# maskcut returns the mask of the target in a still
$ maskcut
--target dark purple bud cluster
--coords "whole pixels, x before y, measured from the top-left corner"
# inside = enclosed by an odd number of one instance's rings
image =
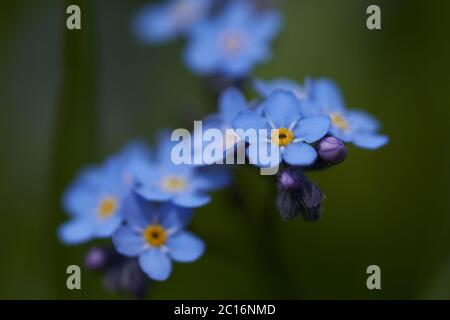
[[[102,272],[103,274],[103,281],[105,288],[112,292],[129,294],[139,299],[144,299],[148,292],[150,283],[149,278],[142,272],[136,258],[130,258],[120,255],[111,247],[93,247],[88,252],[85,258],[85,267],[93,271]]]
[[[316,221],[320,219],[322,204],[324,197],[323,193],[317,185],[309,181],[300,168],[291,166],[281,169],[278,175],[278,188],[279,190],[277,200],[278,209],[285,220],[290,220],[301,214],[306,221]]]

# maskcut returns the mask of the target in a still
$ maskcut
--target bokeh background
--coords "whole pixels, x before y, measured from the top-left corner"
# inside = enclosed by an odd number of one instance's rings
[[[346,162],[330,170],[311,174],[327,195],[323,217],[320,222],[308,223],[299,219],[287,223],[282,221],[274,206],[275,190],[273,179],[259,176],[255,168],[243,167],[236,170],[234,186],[230,189],[216,193],[211,204],[198,210],[191,228],[208,242],[207,254],[194,264],[177,264],[169,281],[153,285],[149,298],[285,298],[392,299],[450,298],[450,141],[450,103],[448,1],[285,0],[280,2],[286,21],[284,29],[274,45],[272,62],[257,67],[254,75],[266,79],[284,76],[302,81],[305,76],[334,78],[341,86],[348,105],[365,109],[379,118],[392,142],[376,152],[351,148]],[[154,134],[161,128],[191,127],[192,121],[216,110],[214,98],[207,90],[205,81],[189,73],[180,58],[183,41],[159,47],[149,47],[136,42],[130,31],[130,22],[137,9],[147,1],[127,0],[63,1],[50,0],[28,1],[19,0],[0,3],[0,298],[64,299],[126,298],[103,290],[100,275],[82,270],[82,290],[69,291],[66,287],[66,266],[81,263],[89,245],[65,247],[56,238],[56,228],[66,217],[59,204],[60,194],[82,165],[100,161],[134,138],[143,138],[152,144]],[[67,31],[65,26],[67,4],[79,4],[82,9],[82,31]],[[369,31],[366,27],[366,7],[376,3],[382,8],[382,31]],[[369,291],[366,287],[366,267],[372,264],[380,265],[382,273],[382,290]],[[252,89],[247,86],[247,97],[253,97]]]

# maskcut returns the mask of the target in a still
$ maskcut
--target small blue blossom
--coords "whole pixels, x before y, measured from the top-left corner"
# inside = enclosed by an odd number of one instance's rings
[[[262,147],[270,153],[277,152],[279,155],[278,163],[271,163],[272,166],[278,164],[283,160],[289,164],[299,166],[304,166],[312,164],[317,159],[317,153],[315,149],[308,144],[319,140],[326,135],[330,127],[330,119],[326,116],[318,116],[304,117],[301,112],[301,102],[297,99],[293,93],[281,90],[275,90],[262,104],[263,115],[250,111],[241,111],[233,121],[233,127],[245,131],[250,129],[259,130],[269,133],[257,140],[258,148]],[[258,153],[248,153],[251,163],[258,165],[262,165],[260,159],[261,155]]]
[[[212,155],[212,159],[204,158],[210,156],[203,153],[208,144],[207,142],[203,143],[199,149],[194,149],[194,153],[202,154],[203,160],[206,164],[217,163],[223,163],[223,160],[228,156],[232,156],[237,149],[245,147],[244,141],[237,135],[232,127],[232,121],[237,114],[241,111],[248,110],[250,107],[245,98],[238,89],[232,87],[225,90],[220,96],[218,106],[219,111],[217,114],[211,115],[205,118],[202,128],[203,132],[213,129],[219,130],[224,140],[214,141],[217,150],[223,150],[223,152]],[[194,134],[201,134],[194,131]]]
[[[126,256],[139,258],[139,263],[142,270],[153,280],[162,281],[168,279],[172,269],[172,260],[185,263],[194,261],[200,258],[206,249],[203,241],[191,233],[183,230],[192,213],[191,210],[180,208],[166,203],[160,206],[144,200],[135,194],[130,194],[124,203],[124,208],[126,213],[125,218],[126,223],[118,228],[112,238],[115,246],[118,252]]]
[[[384,145],[389,141],[388,137],[377,133],[380,127],[379,123],[374,117],[363,111],[346,109],[342,95],[336,84],[330,80],[326,79],[322,79],[314,80],[306,79],[303,86],[296,82],[288,79],[276,79],[271,81],[255,80],[254,85],[257,92],[265,97],[277,89],[282,89],[294,93],[302,102],[302,113],[309,116],[316,115],[327,115],[330,117],[332,124],[330,131],[334,136],[348,143],[350,142],[362,148],[371,149],[375,149]]]
[[[276,10],[257,11],[248,1],[232,1],[218,16],[200,23],[192,32],[189,43],[185,52],[185,60],[189,68],[196,73],[203,75],[219,74],[235,78],[246,76],[251,72],[256,64],[268,61],[271,55],[270,50],[270,43],[279,31],[281,24],[280,14]]]
[[[102,238],[109,237],[115,231],[122,221],[122,216],[121,209],[123,200],[133,186],[135,181],[132,170],[131,164],[135,162],[139,162],[148,155],[148,151],[141,143],[134,143],[127,146],[120,154],[113,156],[106,160],[104,164],[98,167],[90,167],[83,170],[64,194],[63,199],[63,208],[70,215],[72,219],[61,226],[58,231],[59,237],[64,243],[71,244],[75,244],[84,242],[94,238]]]
[[[134,22],[134,31],[137,37],[144,42],[155,43],[163,43],[174,39],[182,35],[189,33],[193,27],[208,15],[213,0],[168,0],[164,2],[165,3],[149,5],[141,9],[137,15]]]
[[[147,200],[162,202],[168,201],[182,207],[194,208],[202,206],[210,202],[210,197],[207,192],[216,190],[224,187],[229,181],[229,177],[228,172],[216,167],[198,168],[192,165],[184,164],[175,164],[172,160],[172,150],[176,143],[171,141],[169,134],[165,132],[159,135],[160,143],[156,159],[153,161],[141,162],[139,165],[135,166],[135,170],[138,182],[137,192]]]

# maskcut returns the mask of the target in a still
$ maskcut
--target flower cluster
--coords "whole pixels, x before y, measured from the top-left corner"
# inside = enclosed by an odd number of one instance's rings
[[[144,143],[132,143],[119,153],[107,159],[101,166],[83,169],[63,196],[63,206],[72,218],[59,228],[59,237],[65,244],[77,244],[100,238],[111,238],[117,252],[128,257],[136,257],[141,270],[153,280],[166,280],[170,274],[172,261],[183,262],[192,262],[201,257],[205,249],[203,241],[185,229],[193,215],[193,209],[207,204],[210,200],[209,191],[220,189],[228,184],[229,176],[225,171],[218,168],[197,168],[185,165],[175,167],[170,160],[171,143],[166,133],[157,136],[161,141],[156,154],[152,156]],[[92,269],[110,259],[105,257],[96,262],[90,258],[89,265]]]
[[[58,229],[60,239],[67,244],[77,244],[96,239],[112,238],[113,247],[93,247],[86,257],[86,267],[104,272],[108,288],[125,290],[144,297],[149,280],[164,281],[170,276],[173,261],[184,263],[196,261],[205,253],[205,243],[186,229],[193,217],[194,209],[207,205],[211,200],[210,192],[226,187],[231,179],[229,170],[220,164],[233,163],[236,152],[244,154],[245,161],[263,169],[276,169],[278,193],[276,201],[282,217],[287,220],[301,215],[307,222],[320,219],[324,195],[318,186],[306,177],[306,170],[323,169],[343,162],[348,154],[348,144],[367,149],[377,149],[388,143],[388,137],[379,133],[380,123],[366,112],[347,108],[338,86],[329,79],[306,79],[303,84],[283,78],[268,81],[257,79],[251,82],[259,97],[249,102],[242,93],[242,79],[248,79],[256,64],[266,61],[270,56],[269,45],[278,32],[282,23],[281,15],[274,8],[255,5],[256,1],[170,0],[146,7],[139,12],[133,24],[136,36],[149,43],[162,43],[183,36],[189,40],[183,58],[191,70],[203,76],[222,75],[232,81],[220,93],[218,100],[218,112],[203,119],[203,129],[212,129],[223,138],[214,142],[220,151],[203,157],[208,146],[202,142],[189,149],[190,155],[201,155],[205,163],[175,163],[173,157],[177,144],[166,130],[157,136],[158,146],[153,153],[141,142],[133,142],[98,166],[89,167],[82,170],[63,195],[63,207],[71,218]],[[261,156],[269,154],[272,159],[268,162]],[[252,139],[248,132],[258,132]]]
[[[231,1],[195,0],[171,0],[162,3],[145,7],[136,15],[134,27],[136,36],[143,41],[152,44],[158,44],[172,40],[179,36],[185,36],[187,40],[187,46],[184,52],[184,60],[189,69],[198,74],[204,76],[220,75],[231,78],[239,78],[248,75],[253,69],[256,64],[267,62],[270,58],[270,43],[280,30],[282,20],[277,10],[258,8],[250,1],[235,0]]]

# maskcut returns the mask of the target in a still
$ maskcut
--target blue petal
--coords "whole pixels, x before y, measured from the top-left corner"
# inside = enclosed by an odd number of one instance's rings
[[[187,208],[195,208],[200,207],[209,203],[211,199],[209,195],[203,193],[197,192],[194,192],[190,193],[185,193],[175,196],[173,200],[173,203],[179,206]]]
[[[169,254],[173,260],[180,262],[192,262],[200,258],[203,254],[205,250],[205,245],[203,241],[191,233],[186,231],[176,234],[168,239],[167,245],[169,249]]]
[[[247,103],[241,92],[235,88],[230,88],[221,94],[219,101],[219,112],[222,119],[226,124],[231,125],[231,122],[237,114],[241,111],[248,109]]]
[[[169,229],[178,230],[183,228],[188,225],[191,219],[193,214],[193,210],[189,208],[184,208],[176,206],[170,203],[166,203],[161,206],[159,210],[160,214],[160,222],[164,228]]]
[[[75,219],[77,220],[72,220],[62,225],[58,230],[58,235],[62,242],[66,244],[72,244],[70,245],[86,242],[94,237],[94,226],[92,221],[85,219]]]
[[[249,160],[250,164],[263,168],[273,168],[277,167],[280,163],[282,159],[282,153],[280,148],[272,143],[268,142],[261,141],[260,143],[250,145],[247,150],[247,156]]]
[[[292,124],[294,122],[300,118],[300,103],[293,93],[281,90],[277,90],[270,95],[263,103],[265,116],[268,120],[274,124],[275,128],[289,128]]]
[[[210,74],[214,72],[220,61],[219,54],[217,51],[216,41],[217,35],[213,27],[206,23],[198,25],[192,34],[191,39],[183,54],[183,58],[186,64],[190,69],[199,74]]]
[[[220,71],[224,74],[230,77],[236,78],[245,76],[250,73],[253,69],[256,62],[261,61],[260,59],[266,58],[266,55],[261,58],[254,58],[250,53],[249,49],[244,52],[239,56],[233,57],[230,59],[226,58],[222,59],[220,66]],[[255,53],[259,53],[256,51],[255,49]],[[266,54],[268,52],[263,52]]]
[[[351,127],[355,130],[374,131],[378,130],[380,125],[379,124],[378,120],[374,117],[366,112],[357,110],[351,110],[347,112],[347,120],[348,120]]]
[[[265,119],[257,113],[253,111],[246,110],[240,112],[234,119],[232,122],[232,125],[235,130],[240,129],[245,131],[251,129],[258,131],[258,130],[263,129],[269,130],[270,128],[269,124],[266,119]]]
[[[133,26],[134,32],[138,39],[145,42],[154,43],[162,43],[173,39],[177,34],[176,21],[171,18],[170,9],[167,5],[151,5],[143,8],[139,11],[135,18]]]
[[[381,147],[388,143],[389,139],[387,136],[367,133],[360,133],[355,135],[354,140],[352,141],[356,146],[367,149],[376,149]]]
[[[282,24],[282,18],[279,12],[274,10],[270,10],[272,11],[267,11],[260,14],[254,19],[254,23],[251,24],[252,30],[252,34],[251,32],[252,37],[258,38],[265,41],[269,41],[277,35],[281,28]]]
[[[304,98],[303,96],[304,94],[302,86],[298,83],[289,79],[279,78],[280,79],[275,79],[271,81],[267,81],[259,80],[254,81],[253,85],[256,91],[262,96],[267,97],[273,92],[277,90],[282,90],[291,92],[295,95],[300,99],[300,97]]]
[[[114,244],[117,251],[122,254],[126,256],[130,256],[130,257],[139,255],[145,248],[146,244],[143,235],[139,233],[134,230],[129,226],[120,226],[112,236],[112,240]]]
[[[292,143],[286,146],[283,155],[284,160],[290,165],[301,166],[306,166],[311,164],[315,161],[317,157],[317,153],[315,149],[309,145],[305,143],[299,142],[301,143]]]
[[[193,183],[197,189],[208,191],[212,191],[221,189],[225,187],[229,184],[231,180],[231,176],[230,171],[222,166],[207,166],[209,167],[202,168],[198,170],[198,173]]]
[[[164,253],[160,250],[155,248],[153,248],[146,251],[139,256],[139,263],[142,269],[151,279],[159,281],[163,281],[167,280],[171,272],[172,268],[172,263],[168,255]]]
[[[131,192],[124,200],[121,207],[120,211],[123,218],[129,225],[136,229],[143,229],[147,226],[150,221],[149,215],[145,213],[156,209],[151,208],[151,204],[146,200],[144,200],[141,196],[134,192]]]
[[[98,220],[95,229],[95,233],[96,237],[103,238],[110,237],[117,229],[120,225],[122,222],[122,217],[118,214],[116,213],[115,215],[105,219],[106,220]]]
[[[77,176],[74,182],[72,183],[64,194],[62,200],[62,205],[65,211],[66,211],[73,216],[88,215],[92,209],[96,206],[99,198],[98,191],[98,184],[100,180],[99,173],[99,169],[96,167],[89,167],[82,170]]]
[[[311,95],[313,100],[319,103],[324,113],[337,112],[344,112],[345,106],[340,90],[336,84],[332,81],[328,79],[320,79],[312,82],[311,91]]]
[[[312,117],[304,118],[298,122],[294,128],[294,134],[295,138],[299,138],[308,143],[314,142],[320,139],[325,136],[328,132],[331,126],[331,122],[329,116],[314,116]]]
[[[165,191],[158,186],[154,185],[143,185],[139,187],[138,187],[136,191],[139,195],[148,200],[160,202],[167,201],[172,198],[172,194]]]

